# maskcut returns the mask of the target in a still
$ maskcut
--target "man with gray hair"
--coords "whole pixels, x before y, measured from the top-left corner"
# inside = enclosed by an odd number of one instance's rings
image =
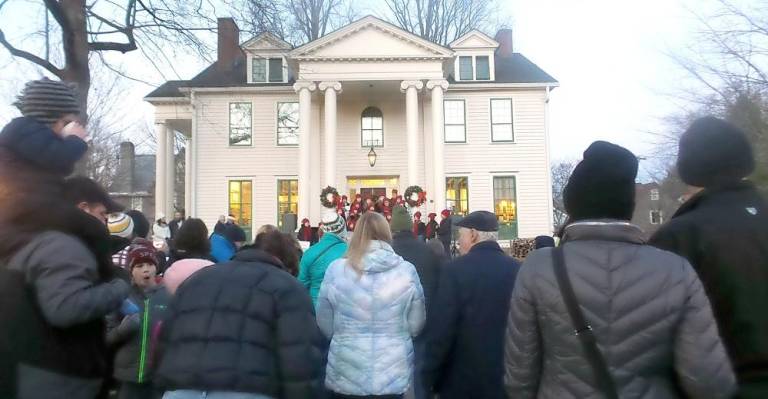
[[[428,314],[426,341],[426,356],[422,377],[427,388],[440,395],[440,399],[467,398],[500,399],[507,397],[503,386],[503,360],[504,338],[511,294],[519,267],[518,262],[505,254],[497,242],[499,225],[495,214],[485,211],[477,211],[471,213],[458,223],[461,256],[441,270],[436,296],[431,307],[434,311]]]

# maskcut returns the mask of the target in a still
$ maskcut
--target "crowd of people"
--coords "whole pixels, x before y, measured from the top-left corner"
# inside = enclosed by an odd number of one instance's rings
[[[450,212],[443,212],[440,226],[432,213],[425,224],[396,198],[383,209],[359,212],[364,205],[357,197],[353,230],[342,212],[325,221],[316,240],[307,219],[293,236],[266,224],[249,240],[232,217],[220,217],[211,233],[203,221],[177,213],[169,224],[161,214],[152,225],[140,211],[123,209],[94,180],[68,176],[88,148],[74,89],[61,82],[44,79],[28,83],[16,103],[22,114],[0,132],[0,398],[163,398],[167,399],[394,398],[488,399],[505,398],[768,398],[768,319],[762,310],[768,305],[768,205],[748,178],[754,168],[754,156],[743,131],[713,116],[696,120],[681,138],[677,168],[683,181],[698,190],[646,244],[639,228],[629,223],[634,210],[638,157],[619,145],[598,141],[589,146],[565,187],[564,200],[569,219],[557,238],[542,237],[522,265],[498,244],[499,219],[492,212],[474,211],[456,223],[460,256],[454,259],[440,232],[451,231]],[[318,241],[304,251],[298,241]]]

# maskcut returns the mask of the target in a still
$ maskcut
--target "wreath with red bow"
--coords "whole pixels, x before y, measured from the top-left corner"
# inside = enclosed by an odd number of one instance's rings
[[[426,192],[419,186],[415,185],[407,188],[404,194],[404,198],[409,207],[418,207],[422,205],[426,202]],[[415,193],[416,199],[413,198]]]
[[[322,190],[320,196],[321,204],[326,208],[334,208],[340,199],[337,189],[333,187],[329,186]]]

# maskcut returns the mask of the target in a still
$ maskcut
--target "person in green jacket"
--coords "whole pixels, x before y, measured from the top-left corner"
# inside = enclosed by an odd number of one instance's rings
[[[322,229],[324,234],[318,243],[310,247],[303,255],[300,264],[298,279],[308,290],[314,306],[316,304],[318,295],[326,270],[331,263],[344,256],[348,247],[346,240],[346,223],[342,217],[335,215],[335,219],[329,222],[324,222]]]

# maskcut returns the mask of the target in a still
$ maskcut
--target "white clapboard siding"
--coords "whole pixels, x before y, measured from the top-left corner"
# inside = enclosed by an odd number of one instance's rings
[[[511,90],[500,92],[483,92],[449,91],[445,97],[466,99],[467,144],[445,144],[445,172],[449,175],[469,175],[470,210],[493,210],[492,175],[516,175],[520,237],[528,237],[551,232],[551,222],[548,203],[552,198],[547,183],[548,168],[545,141],[544,90]],[[290,90],[284,93],[232,94],[198,94],[195,112],[198,142],[197,215],[212,226],[218,216],[228,211],[228,180],[251,180],[253,184],[253,227],[277,223],[277,180],[281,178],[296,178],[298,171],[298,148],[276,146],[276,108],[279,101],[298,101],[298,96]],[[336,180],[339,193],[348,193],[347,176],[398,176],[401,194],[408,184],[405,109],[405,94],[389,88],[369,93],[357,91],[338,94],[337,107]],[[320,219],[319,194],[324,182],[323,93],[315,91],[312,98],[311,155],[310,212],[313,225]],[[432,171],[432,145],[431,102],[428,90],[419,93],[419,128],[417,182],[429,192],[433,192]],[[228,146],[228,103],[249,100],[253,105],[253,145],[245,148]],[[513,97],[515,143],[490,143],[490,98]],[[375,168],[368,166],[367,154],[370,148],[361,146],[360,115],[367,106],[377,106],[384,115],[384,147],[375,149],[378,156]]]

